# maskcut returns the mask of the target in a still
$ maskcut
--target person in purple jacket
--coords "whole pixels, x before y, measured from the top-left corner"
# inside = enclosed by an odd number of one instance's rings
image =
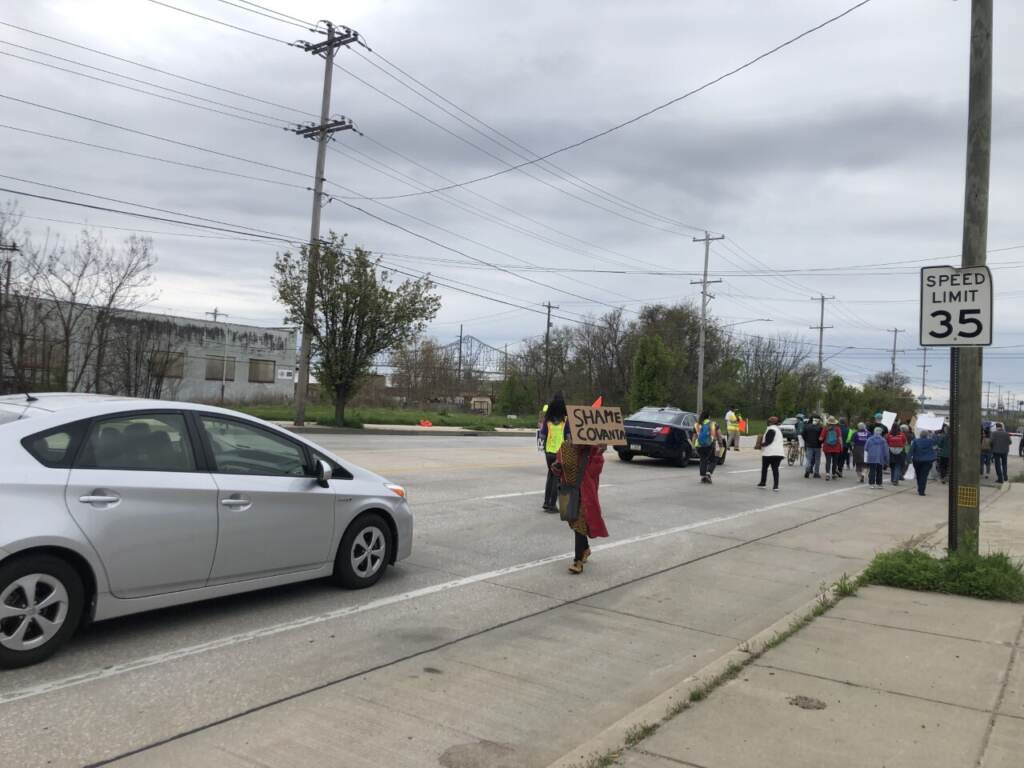
[[[865,477],[865,446],[871,434],[864,422],[859,422],[851,440],[854,466],[857,473],[860,483],[864,483]]]

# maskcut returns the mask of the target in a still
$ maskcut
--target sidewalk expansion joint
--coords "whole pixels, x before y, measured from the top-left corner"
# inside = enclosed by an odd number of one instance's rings
[[[643,755],[657,758],[687,768],[710,768],[704,765],[682,760],[677,758],[648,750],[638,748],[634,748],[633,751]]]
[[[578,606],[593,610],[634,619],[641,621],[654,623],[719,638],[726,639],[739,643],[744,639],[730,635],[724,634],[664,620],[635,614],[628,612],[595,605],[585,602],[580,602]]]
[[[1021,639],[1024,634],[1024,619],[1022,619],[1011,654],[1006,667],[994,707],[991,713],[978,757],[975,764],[977,768],[981,766],[989,745],[999,711],[1001,709],[1014,665],[1019,656]]]
[[[1011,648],[1015,647],[1015,641],[998,641],[986,640],[925,630],[867,621],[860,619],[829,615],[825,615],[820,618],[835,621],[840,621],[875,627],[908,632],[943,638],[994,646]]]
[[[863,684],[831,677],[755,661],[750,665],[763,669],[778,671],[847,686],[854,688],[937,704],[974,712],[994,715],[995,711],[982,707],[976,707],[954,702]],[[1006,715],[1009,717],[1024,720],[1024,716]]]

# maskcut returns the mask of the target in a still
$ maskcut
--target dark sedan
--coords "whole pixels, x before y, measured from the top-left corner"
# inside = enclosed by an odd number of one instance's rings
[[[684,466],[698,458],[692,443],[694,430],[697,419],[696,414],[669,407],[660,408],[646,407],[628,417],[624,422],[627,445],[615,447],[620,459],[624,461],[631,461],[634,456],[640,455],[669,460],[679,466]]]

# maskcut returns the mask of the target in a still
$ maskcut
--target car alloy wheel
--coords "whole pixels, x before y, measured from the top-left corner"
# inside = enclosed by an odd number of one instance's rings
[[[0,594],[0,646],[14,652],[22,652],[34,650],[48,643],[63,627],[69,612],[69,596],[67,590],[60,580],[50,574],[29,573],[9,583]]]
[[[383,567],[387,554],[387,541],[378,526],[370,525],[359,531],[354,538],[350,553],[350,561],[353,572],[361,579],[367,579],[373,576]]]

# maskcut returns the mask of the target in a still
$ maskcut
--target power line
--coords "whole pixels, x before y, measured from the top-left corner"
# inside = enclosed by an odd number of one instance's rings
[[[263,162],[177,140],[79,114],[0,93],[0,98],[71,117],[96,124],[167,143],[250,164],[298,176],[307,177],[304,173]]]
[[[311,32],[317,32],[315,25],[311,26],[293,21],[289,21],[270,14],[262,12],[253,8],[247,8],[229,0],[217,0],[226,5],[264,17],[281,23],[290,24],[293,26],[298,27]]]
[[[94,48],[75,43],[65,39],[0,20],[0,25],[56,42],[114,60],[183,81],[202,86],[213,90],[304,115],[316,117],[314,113],[261,98],[172,72]]]
[[[239,173],[211,167],[187,163],[151,155],[84,141],[0,123],[0,128],[86,147],[98,149],[123,155],[206,172],[213,173],[262,182],[284,187],[302,190],[311,189],[306,185],[296,184],[268,178]]]
[[[688,98],[752,66],[767,57],[789,46],[850,14],[872,0],[862,0],[844,11],[745,62],[741,65],[683,94],[599,132],[535,158],[492,173],[427,192],[373,198],[379,200],[412,197],[469,185],[500,176],[584,145],[637,122],[653,114]]]
[[[169,4],[160,0],[147,0],[156,5],[201,19],[225,27],[271,41],[287,45],[292,45],[288,41],[268,35],[243,27],[219,20],[215,18],[203,15],[193,11]]]
[[[281,118],[201,96],[190,92],[172,88],[140,78],[136,78],[125,74],[95,66],[73,59],[58,56],[48,52],[4,40],[0,40],[2,44],[37,54],[80,67],[116,77],[214,105],[275,121],[283,125],[291,123],[287,119]],[[2,55],[12,56],[33,63],[86,77],[92,76],[25,57],[18,57],[7,52]],[[109,81],[101,78],[94,78],[99,81],[122,87],[128,87],[123,84]],[[156,93],[147,95],[159,96]]]

